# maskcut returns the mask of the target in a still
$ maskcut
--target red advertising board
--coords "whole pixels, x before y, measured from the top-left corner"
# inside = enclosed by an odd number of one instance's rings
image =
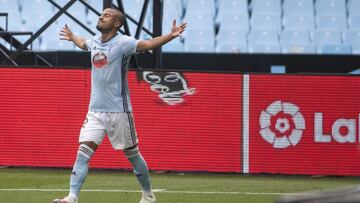
[[[309,174],[314,175],[360,175],[360,149],[360,77],[354,76],[321,76],[299,75],[250,75],[249,134],[249,173]]]
[[[136,125],[139,138],[141,151],[151,170],[230,172],[241,172],[241,143],[242,75],[236,74],[163,72],[159,73],[149,72],[129,72],[129,83]],[[21,166],[56,167],[71,167],[75,159],[79,131],[86,114],[88,105],[90,85],[90,71],[83,69],[0,68],[0,150],[0,165]],[[114,151],[106,138],[91,162],[91,168],[131,168],[121,152]]]

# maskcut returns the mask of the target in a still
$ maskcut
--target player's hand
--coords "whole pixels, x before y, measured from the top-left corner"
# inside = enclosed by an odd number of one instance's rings
[[[180,35],[184,32],[187,25],[187,23],[184,23],[178,26],[176,24],[176,20],[174,20],[173,23],[171,31],[172,36],[175,37],[182,36]]]
[[[65,40],[72,41],[73,39],[74,34],[72,32],[68,27],[66,23],[65,26],[61,29],[60,34],[61,37],[60,38],[61,40]]]

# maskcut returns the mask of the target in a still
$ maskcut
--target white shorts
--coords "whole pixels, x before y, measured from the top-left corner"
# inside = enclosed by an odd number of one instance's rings
[[[138,142],[134,121],[132,113],[122,112],[88,112],[86,118],[82,127],[80,131],[79,142],[91,141],[97,143],[95,144],[100,145],[104,138],[106,133],[112,146],[116,150],[122,150],[131,148],[137,146]]]

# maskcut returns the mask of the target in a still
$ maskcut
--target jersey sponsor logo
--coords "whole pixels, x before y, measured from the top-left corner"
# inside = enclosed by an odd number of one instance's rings
[[[93,65],[97,68],[103,68],[107,63],[107,57],[105,53],[104,55],[104,53],[100,51],[101,52],[97,52],[93,57],[92,61]]]
[[[176,72],[163,72],[143,71],[142,77],[144,81],[150,84],[150,89],[155,92],[157,92],[160,99],[165,103],[169,105],[175,105],[183,103],[185,101],[184,97],[187,95],[194,95],[197,89],[188,87],[188,83],[184,77],[182,73]]]
[[[260,134],[264,140],[273,146],[273,148],[281,149],[286,148],[297,145],[301,139],[303,132],[305,129],[305,120],[303,116],[299,110],[301,109],[293,103],[279,101],[275,101],[268,106],[266,110],[262,111],[260,117],[259,121],[261,129]]]

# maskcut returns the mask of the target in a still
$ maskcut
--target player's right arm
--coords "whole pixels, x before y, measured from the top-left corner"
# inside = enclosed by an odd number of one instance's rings
[[[73,34],[71,30],[70,30],[66,24],[65,25],[60,32],[60,39],[62,40],[66,40],[71,41],[78,47],[84,50],[87,50],[86,41],[86,39],[79,37]]]

